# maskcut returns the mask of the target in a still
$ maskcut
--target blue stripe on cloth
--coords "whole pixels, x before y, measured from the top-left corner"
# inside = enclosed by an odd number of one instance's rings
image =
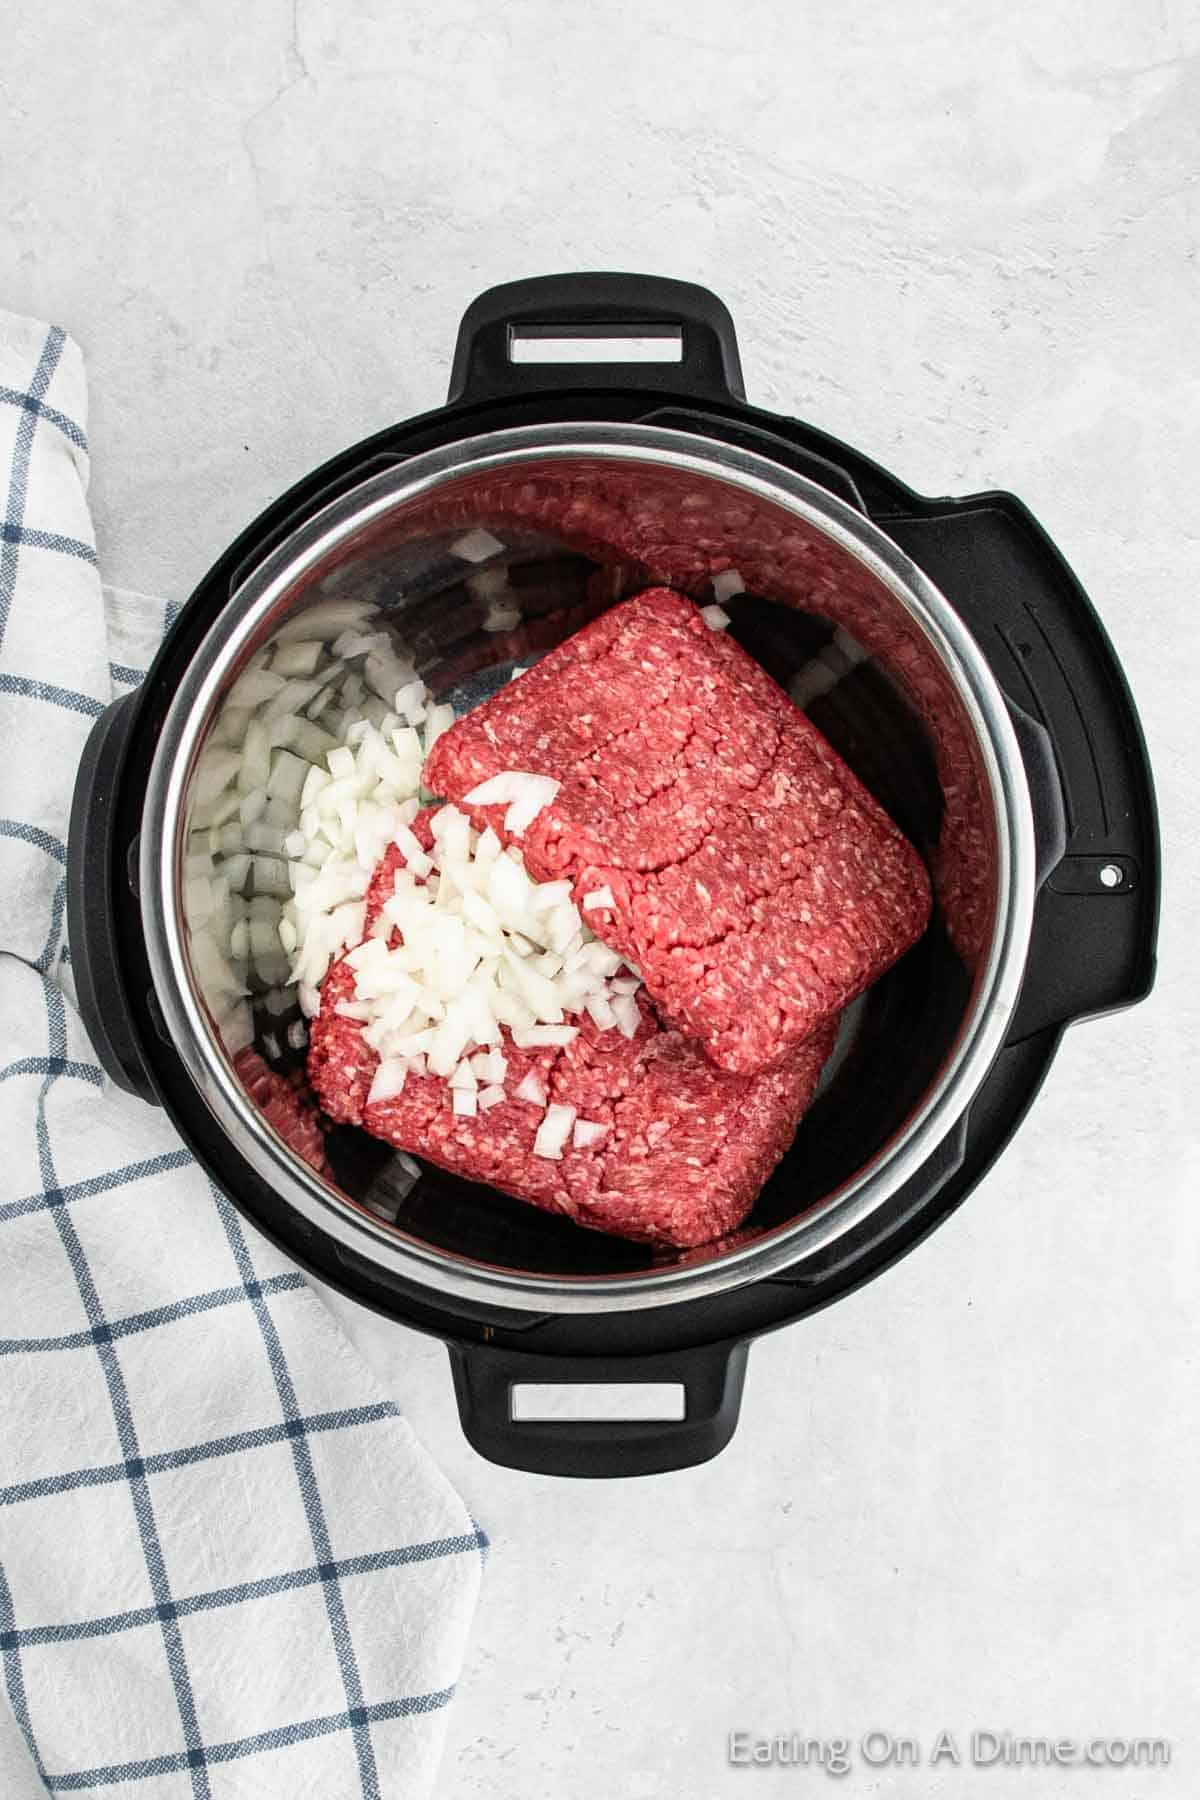
[[[92,717],[97,717],[104,711],[104,704],[81,692],[5,671],[0,671],[0,694],[6,693],[42,701]]]
[[[20,1058],[0,1068],[0,1083],[21,1075],[64,1075],[84,1080],[98,1087],[102,1086],[102,1073],[98,1066],[64,1058],[42,1057]]]
[[[17,405],[55,425],[72,443],[87,453],[88,445],[85,433],[68,415],[29,394],[0,384],[0,403]]]
[[[50,917],[46,941],[41,952],[32,966],[43,975],[47,975],[55,957],[61,934],[66,902],[66,870],[57,883],[51,902]]]
[[[114,1339],[129,1335],[233,1304],[244,1303],[249,1298],[241,1285],[211,1291],[109,1322],[103,1329]],[[65,1335],[38,1338],[0,1339],[0,1355],[36,1353],[81,1348],[95,1342],[93,1329],[88,1329]],[[304,1285],[304,1277],[298,1270],[268,1277],[262,1284],[263,1292],[287,1291]],[[52,1059],[24,1059],[45,1064]],[[0,1070],[0,1080],[7,1072]]]
[[[66,861],[66,846],[57,838],[40,828],[21,820],[0,818],[0,837],[21,841],[43,850],[65,865]]]
[[[382,1401],[325,1413],[304,1416],[238,1432],[174,1450],[134,1458],[138,1468],[150,1474],[192,1465],[217,1457],[233,1454],[326,1431],[337,1430],[399,1415],[394,1402]],[[112,1464],[98,1465],[34,1479],[0,1488],[0,1507],[84,1487],[105,1485],[125,1479],[130,1472],[127,1459]],[[88,1335],[98,1344],[104,1342],[107,1326],[98,1326]]]
[[[152,1623],[157,1615],[156,1608],[148,1606],[109,1616],[73,1622],[0,1631],[0,1651],[113,1635]],[[332,1564],[340,1580],[481,1550],[482,1533],[477,1532],[345,1558]],[[307,1587],[327,1579],[325,1568],[311,1566],[175,1600],[176,1615],[184,1617]]]
[[[194,1800],[211,1800],[211,1785],[207,1776],[191,1678],[181,1634],[172,1607],[161,1542],[125,1382],[114,1345],[99,1329],[105,1323],[97,1289],[72,1220],[65,1208],[55,1206],[52,1215],[96,1340],[96,1348],[107,1385],[146,1566],[161,1626],[165,1652],[184,1735]],[[46,1107],[47,1096],[57,1077],[50,1073],[44,1078],[37,1105],[36,1130],[40,1172],[47,1195],[56,1189],[57,1177],[50,1143]],[[67,1042],[65,1007],[61,992],[45,983],[49,1055],[65,1057]]]
[[[451,1688],[347,1709],[343,1712],[261,1732],[249,1737],[207,1747],[204,1754],[208,1764],[217,1765],[274,1749],[284,1748],[347,1729],[367,1729],[369,1724],[434,1712],[448,1705],[455,1690]],[[51,1792],[73,1791],[181,1772],[189,1766],[189,1758],[181,1751],[162,1756],[65,1775],[46,1775],[42,1778]]]
[[[191,1153],[182,1148],[146,1159],[64,1186],[47,1189],[0,1205],[0,1222],[45,1208],[60,1208],[74,1201],[112,1190],[127,1183],[188,1165],[193,1161]]]
[[[182,611],[182,603],[175,601],[167,601],[164,608],[164,633],[172,627]]]
[[[337,1660],[350,1715],[363,1800],[380,1800],[380,1784],[369,1727],[363,1705],[361,1680],[340,1584],[336,1575],[331,1542],[311,1454],[303,1432],[295,1390],[275,1322],[260,1289],[238,1215],[226,1197],[210,1181],[210,1186],[240,1277],[250,1294],[285,1421],[298,1429],[290,1440],[294,1466],[318,1565],[330,1572],[322,1578],[322,1590]]]
[[[3,1656],[6,1688],[10,1706],[17,1724],[22,1733],[39,1775],[45,1784],[46,1773],[32,1729],[29,1716],[15,1628],[15,1614],[10,1589],[2,1562],[0,1564],[0,1646]]]
[[[137,687],[145,678],[146,671],[135,666],[109,662],[110,679],[125,685]]]
[[[93,547],[84,541],[60,534],[33,528],[5,523],[0,526],[0,542],[14,545],[47,550],[77,558],[95,565],[98,560]]]
[[[5,534],[0,539],[0,646],[2,646],[15,593],[20,546],[7,535],[7,530],[23,528],[32,445],[40,408],[66,343],[65,335],[60,328],[50,327],[25,398],[35,404],[25,407],[18,421],[14,442],[4,520]]]

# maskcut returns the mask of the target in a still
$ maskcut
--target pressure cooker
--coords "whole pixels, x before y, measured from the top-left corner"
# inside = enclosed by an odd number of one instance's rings
[[[306,1269],[366,1306],[446,1341],[464,1433],[483,1456],[520,1469],[573,1476],[633,1475],[682,1468],[718,1453],[735,1430],[750,1341],[837,1301],[912,1249],[965,1199],[1003,1150],[1037,1093],[1068,1024],[1136,1002],[1152,985],[1160,856],[1151,775],[1135,709],[1117,657],[1080,583],[1025,505],[1005,491],[932,499],[818,428],[747,404],[731,315],[711,292],[679,281],[623,274],[572,274],[515,282],[481,294],[461,320],[446,406],[381,431],[305,477],[250,524],[195,587],[141,686],[97,720],[78,775],[69,844],[68,924],[80,1010],[108,1076],[166,1113],[199,1161],[244,1216]],[[576,627],[580,594],[607,601],[660,582],[707,601],[730,570],[742,592],[729,629],[795,697],[927,859],[936,899],[923,939],[848,1012],[817,1097],[741,1229],[697,1250],[667,1251],[580,1228],[339,1127],[321,1173],[276,1129],[240,1075],[209,996],[181,896],[198,770],[233,683],[265,645],[341,595],[368,599],[415,652],[427,688],[462,712]],[[460,546],[475,531],[488,533],[525,608],[516,632],[495,630]],[[303,1032],[288,1031],[288,990],[251,987],[254,1043],[272,1065],[301,1078]],[[631,1390],[613,1417],[587,1399]]]

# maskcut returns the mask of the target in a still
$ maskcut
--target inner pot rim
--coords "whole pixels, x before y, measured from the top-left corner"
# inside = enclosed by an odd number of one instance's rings
[[[396,1276],[454,1298],[534,1312],[589,1313],[642,1309],[704,1298],[778,1274],[837,1241],[880,1207],[920,1168],[969,1107],[1006,1035],[1023,978],[1035,900],[1035,830],[1023,762],[1001,690],[970,634],[935,585],[877,526],[815,483],[750,452],[690,434],[646,426],[565,423],[517,428],[454,442],[372,476],[309,518],[249,574],[223,609],[191,661],[167,711],[147,782],[141,835],[140,886],[148,960],[167,1029],[193,1083],[216,1121],[260,1176],[310,1223]],[[323,1181],[263,1124],[216,1038],[191,977],[180,896],[182,843],[191,770],[229,676],[273,608],[308,572],[371,522],[449,482],[535,460],[541,464],[585,458],[656,464],[725,484],[795,514],[851,556],[902,605],[943,667],[974,730],[992,807],[998,886],[990,948],[945,1068],[900,1131],[862,1169],[796,1220],[705,1262],[617,1275],[566,1276],[517,1271],[451,1254],[389,1225]]]

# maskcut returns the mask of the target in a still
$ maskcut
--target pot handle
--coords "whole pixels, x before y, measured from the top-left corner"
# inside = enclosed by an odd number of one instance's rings
[[[68,834],[66,890],[67,926],[78,1010],[102,1068],[117,1086],[155,1104],[157,1099],[128,1015],[118,971],[116,936],[116,896],[112,885],[127,873],[114,867],[114,802],[119,771],[137,698],[132,693],[112,703],[98,718],[87,739],[76,776]],[[123,906],[137,906],[136,870],[119,900]]]
[[[492,1462],[541,1475],[612,1478],[654,1474],[690,1467],[715,1457],[731,1439],[738,1419],[749,1345],[739,1340],[666,1353],[632,1357],[559,1357],[454,1341],[448,1345],[463,1432],[475,1450]],[[683,1417],[544,1417],[548,1395],[543,1394],[543,1417],[520,1416],[516,1408],[518,1389],[583,1389],[600,1385],[628,1388],[666,1383],[683,1390]]]
[[[552,391],[625,388],[650,389],[727,402],[745,399],[734,323],[725,305],[705,287],[670,279],[629,273],[567,273],[518,281],[489,288],[468,307],[460,324],[449,388],[449,402],[471,402]],[[538,345],[552,341],[605,344],[610,356],[564,362],[538,360]],[[663,359],[635,360],[619,346],[626,340],[661,341]]]

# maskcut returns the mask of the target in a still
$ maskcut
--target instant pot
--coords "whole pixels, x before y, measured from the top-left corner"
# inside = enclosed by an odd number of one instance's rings
[[[460,326],[447,405],[348,449],[267,508],[197,585],[141,687],[98,720],[79,771],[68,853],[69,931],[80,1009],[107,1074],[167,1113],[202,1165],[249,1220],[307,1269],[359,1301],[447,1342],[464,1433],[486,1458],[524,1469],[567,1475],[633,1475],[682,1467],[716,1454],[735,1428],[750,1340],[836,1301],[911,1249],[964,1199],[1002,1150],[1040,1087],[1067,1024],[1141,999],[1152,982],[1160,868],[1152,781],[1137,717],[1119,662],[1081,586],[1027,508],[1007,492],[926,499],[865,456],[809,426],[747,405],[730,314],[703,288],[649,277],[590,273],[491,288],[470,306]],[[665,1252],[581,1229],[339,1128],[327,1137],[328,1176],[288,1148],[242,1083],[203,981],[182,904],[183,868],[201,758],[233,682],[264,644],[339,597],[369,598],[410,649],[433,695],[463,711],[605,606],[656,581],[706,600],[730,592],[731,632],[798,700],[927,858],[937,902],[924,939],[848,1012],[818,1097],[742,1229],[697,1251]],[[558,1417],[544,1399],[584,1384],[616,1384],[683,1394],[671,1417]],[[257,1048],[297,1082],[304,1052],[276,994],[251,993]],[[497,623],[479,556],[498,568],[515,606]]]

